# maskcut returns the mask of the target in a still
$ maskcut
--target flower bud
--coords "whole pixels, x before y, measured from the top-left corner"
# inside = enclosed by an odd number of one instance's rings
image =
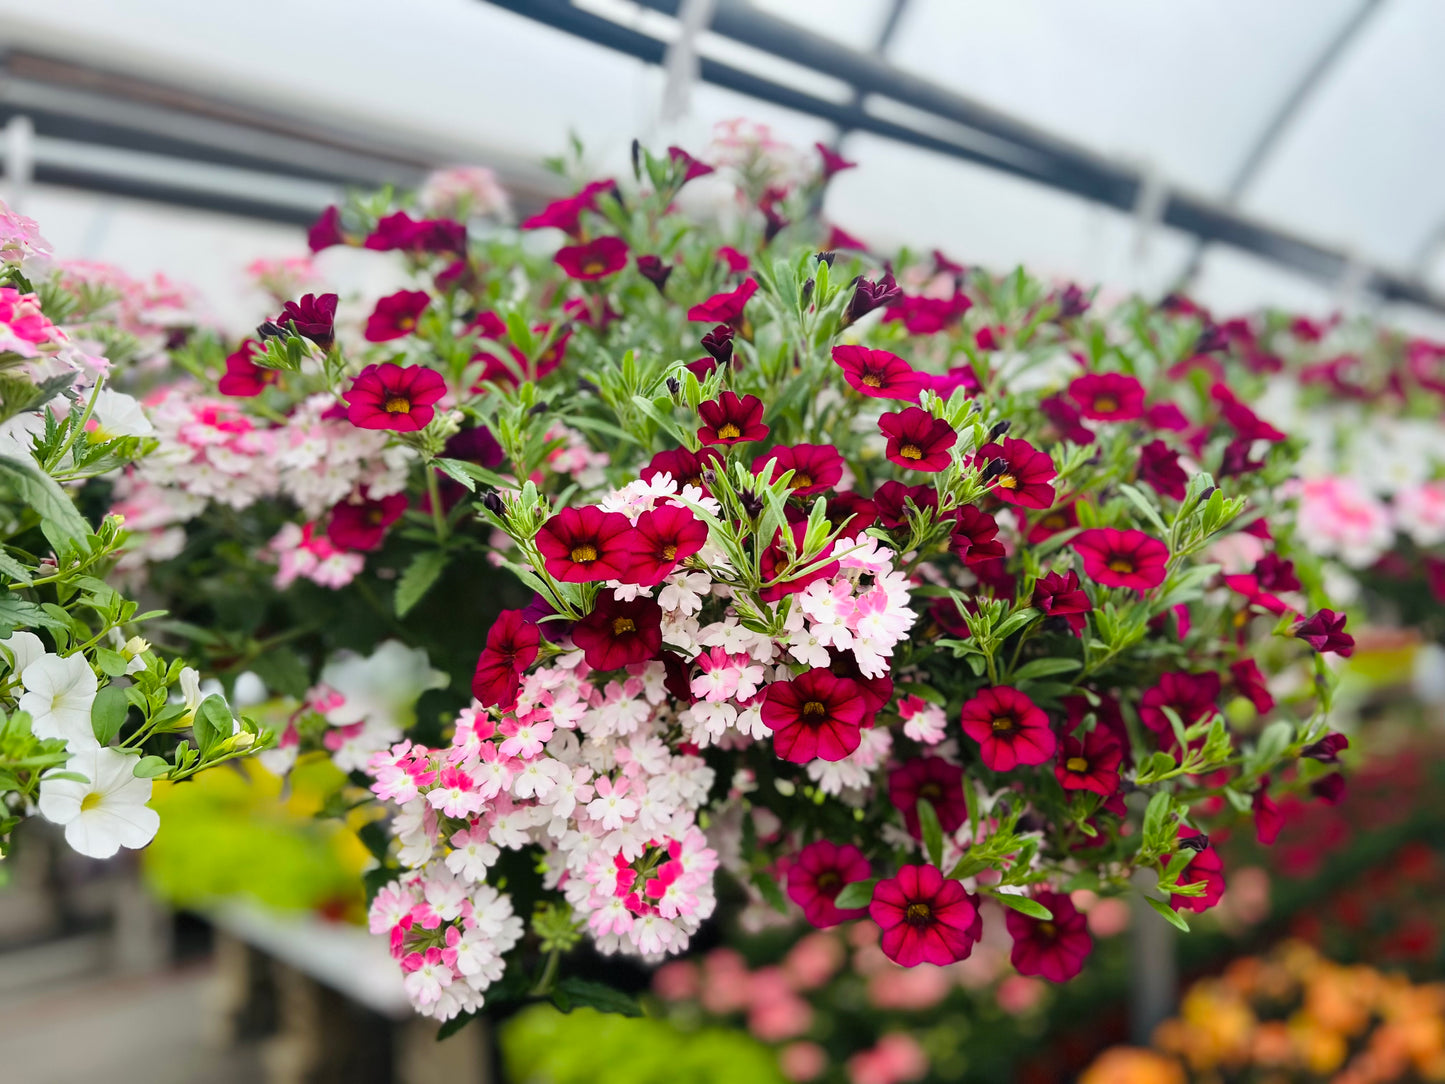
[[[278,325],[271,321],[266,321],[257,326],[256,332],[258,337],[264,339],[284,337],[286,333]]]
[[[1006,459],[999,457],[990,461],[980,473],[980,480],[986,484],[991,483],[1002,475],[1009,465]]]
[[[815,281],[812,277],[806,280],[801,289],[801,300],[804,306],[809,304],[815,288]]]
[[[550,408],[550,403],[543,401],[534,405],[528,412],[528,416],[533,417],[539,416],[545,414]]]
[[[993,443],[998,441],[1002,436],[1008,432],[1011,426],[1011,421],[1008,419],[1004,419],[995,424],[989,431],[987,439],[987,443]]]
[[[1201,832],[1199,835],[1179,839],[1178,844],[1181,849],[1192,851],[1198,853],[1206,849],[1209,845],[1209,837]]]
[[[482,501],[485,508],[497,516],[503,515],[505,511],[505,506],[499,494],[494,491],[489,491],[483,496]]]
[[[816,259],[823,263],[827,264],[831,269],[837,256],[833,250],[816,252]]]
[[[669,377],[666,381],[666,386],[670,394],[674,396],[679,395],[681,388],[681,383],[676,377]]]

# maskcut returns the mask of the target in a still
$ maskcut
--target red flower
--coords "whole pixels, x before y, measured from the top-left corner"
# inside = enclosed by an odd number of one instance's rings
[[[1056,752],[1057,740],[1046,714],[1025,694],[1012,687],[1001,686],[983,689],[962,706],[961,719],[964,732],[980,744],[981,760],[993,771],[1007,771],[1021,765],[1033,765],[1045,763]]]
[[[854,292],[849,302],[842,322],[843,326],[850,325],[869,313],[902,297],[902,291],[891,272],[886,271],[875,283],[858,276],[853,282]],[[833,353],[834,360],[838,362],[838,350],[860,351],[873,353],[860,347],[835,347]]]
[[[701,338],[701,345],[708,354],[720,364],[725,365],[731,361],[734,353],[734,330],[726,324],[719,324]]]
[[[1270,776],[1265,775],[1260,778],[1259,785],[1252,798],[1252,811],[1255,821],[1257,843],[1268,847],[1274,843],[1284,825],[1284,817],[1279,807],[1269,795]]]
[[[846,491],[832,495],[827,501],[828,519],[833,526],[841,528],[843,537],[853,537],[876,523],[878,518],[878,509],[875,503],[852,491]]]
[[[515,706],[520,676],[537,658],[541,638],[539,626],[520,610],[508,610],[500,613],[487,634],[485,647],[480,654],[472,682],[472,692],[485,707],[497,706],[507,711]]]
[[[572,640],[583,652],[584,659],[589,667],[599,670],[613,670],[659,658],[662,647],[661,621],[663,612],[657,602],[647,597],[619,601],[612,591],[604,591],[599,596],[594,610],[572,626]]]
[[[801,907],[808,922],[817,928],[827,928],[864,916],[867,908],[839,909],[833,901],[845,885],[870,879],[871,873],[870,864],[860,849],[850,844],[837,844],[825,839],[820,839],[804,847],[794,859],[787,872],[787,893],[790,899]]]
[[[1089,791],[1107,798],[1118,791],[1120,779],[1118,770],[1123,758],[1123,749],[1114,734],[1102,722],[1081,738],[1064,737],[1054,769],[1056,779],[1065,790],[1080,790]]]
[[[732,291],[717,294],[703,302],[690,308],[687,314],[688,320],[709,323],[726,323],[735,327],[741,324],[745,306],[758,288],[757,282],[749,277],[738,287]]]
[[[1318,653],[1333,652],[1347,658],[1354,652],[1355,642],[1353,636],[1345,633],[1346,615],[1324,608],[1295,625],[1293,635],[1309,644]]]
[[[321,295],[306,294],[298,301],[289,301],[284,304],[282,311],[272,322],[283,329],[289,328],[299,336],[315,343],[323,350],[329,350],[334,342],[334,324],[339,295],[329,293]]]
[[[1050,420],[1061,439],[1081,445],[1089,445],[1095,442],[1096,437],[1092,430],[1082,424],[1082,415],[1074,405],[1062,395],[1054,395],[1043,399],[1040,403],[1041,412]]]
[[[1138,475],[1139,480],[1148,484],[1162,495],[1177,500],[1184,500],[1187,490],[1188,476],[1179,463],[1179,455],[1161,441],[1156,439],[1140,447]]]
[[[1349,739],[1343,734],[1336,732],[1330,732],[1317,741],[1306,747],[1301,752],[1301,756],[1319,761],[1323,763],[1339,764],[1339,753],[1350,747]]]
[[[378,220],[377,229],[363,242],[366,248],[379,251],[403,250],[415,253],[428,252],[451,252],[463,257],[466,253],[467,230],[463,224],[446,219],[414,220],[402,210]]]
[[[674,165],[682,166],[683,172],[681,183],[686,183],[692,180],[716,172],[713,167],[697,159],[683,149],[677,146],[669,146],[667,150],[670,159]]]
[[[1243,441],[1263,440],[1277,442],[1285,440],[1287,435],[1261,419],[1235,396],[1233,392],[1223,383],[1215,383],[1211,389],[1211,396],[1219,403],[1222,416],[1227,423],[1234,428]]]
[[[659,475],[665,473],[671,476],[680,488],[691,485],[706,491],[702,476],[705,470],[714,469],[721,458],[715,448],[704,447],[695,453],[681,448],[656,453],[646,467],[642,468],[640,474],[641,480],[650,482]]]
[[[583,211],[594,210],[597,197],[602,193],[615,187],[614,182],[607,179],[590,183],[573,196],[557,200],[537,214],[523,221],[520,229],[557,228],[569,234],[576,234],[580,227],[580,216]]]
[[[1340,773],[1336,772],[1322,777],[1313,781],[1310,785],[1310,792],[1327,805],[1337,805],[1343,800],[1346,789],[1346,781]]]
[[[982,934],[981,916],[975,901],[958,880],[946,879],[941,871],[932,865],[909,865],[899,868],[897,876],[878,882],[869,909],[870,918],[882,929],[881,949],[888,958],[905,967],[926,963],[942,966],[967,958]]]
[[[1266,714],[1274,708],[1275,702],[1267,687],[1265,678],[1254,659],[1249,658],[1240,660],[1230,665],[1230,669],[1235,687],[1239,694],[1249,699],[1260,714]]]
[[[857,749],[861,741],[860,728],[869,718],[862,692],[854,682],[823,669],[812,669],[787,682],[775,682],[767,686],[761,709],[761,720],[773,733],[774,750],[781,759],[794,763],[806,763],[816,758],[831,761],[841,760]]]
[[[889,800],[902,813],[908,830],[915,838],[921,838],[921,829],[917,809],[919,799],[926,799],[933,807],[944,833],[952,835],[967,821],[967,806],[962,787],[963,769],[939,757],[916,757],[891,771],[888,780]]]
[[[866,242],[835,225],[830,227],[829,233],[824,243],[825,251],[831,252],[838,251],[849,251],[868,252],[868,247]]]
[[[1079,912],[1067,895],[1045,890],[1036,891],[1033,898],[1050,911],[1052,918],[1037,919],[1011,909],[1006,912],[1005,919],[1008,931],[1013,940],[1010,962],[1021,976],[1039,976],[1056,983],[1065,982],[1079,974],[1093,947],[1092,938],[1088,931],[1086,916]]]
[[[418,365],[404,367],[388,364],[367,366],[357,377],[346,395],[347,418],[355,426],[366,429],[385,429],[403,432],[414,432],[425,428],[434,417],[433,405],[446,394],[446,385],[441,375],[432,369]]]
[[[646,254],[636,257],[636,265],[640,274],[654,285],[660,293],[665,291],[666,284],[673,270],[672,266],[664,263],[659,256]]]
[[[593,582],[624,579],[632,562],[633,549],[631,535],[633,529],[627,517],[620,513],[604,511],[594,505],[578,508],[564,508],[542,525],[536,537],[536,545],[543,557],[546,571],[560,582]]]
[[[1041,577],[1036,581],[1032,604],[1047,616],[1059,616],[1065,619],[1076,636],[1081,634],[1086,623],[1083,615],[1092,611],[1092,604],[1087,594],[1081,589],[1078,575],[1072,569],[1065,573],[1051,572]]]
[[[406,336],[415,331],[420,315],[430,305],[430,296],[422,291],[401,291],[395,294],[380,299],[368,320],[364,333],[365,339],[370,342],[386,342]]]
[[[1099,421],[1125,421],[1140,418],[1144,412],[1145,388],[1135,377],[1117,373],[1081,375],[1070,383],[1068,392],[1086,418]]]
[[[955,512],[955,521],[950,540],[950,550],[971,566],[984,562],[1003,558],[1005,554],[1003,544],[995,539],[999,529],[995,518],[972,505],[964,505]]]
[[[982,465],[998,459],[1003,460],[1003,465],[994,482],[993,495],[1006,503],[1030,508],[1043,509],[1051,507],[1055,499],[1055,491],[1052,480],[1057,474],[1049,454],[1036,450],[1028,441],[1005,436],[1001,445],[997,443],[986,444],[976,452],[976,461]]]
[[[822,169],[822,177],[825,183],[839,172],[856,167],[858,163],[845,160],[843,157],[821,142],[818,142],[814,145],[821,159]]]
[[[1169,552],[1165,544],[1138,530],[1120,530],[1112,528],[1093,528],[1084,531],[1073,538],[1070,543],[1082,558],[1086,575],[1103,586],[1131,588],[1141,592],[1162,583],[1166,575]]]
[[[399,519],[409,504],[405,494],[398,494],[375,500],[366,499],[358,503],[341,502],[332,509],[326,535],[338,548],[361,551],[373,551],[380,547],[388,527]]]
[[[662,505],[639,514],[630,543],[632,563],[629,571],[621,580],[645,586],[655,586],[675,570],[682,561],[698,552],[707,541],[708,531],[706,524],[696,518],[689,509],[675,505]]]
[[[314,224],[309,228],[307,236],[308,246],[312,252],[315,253],[347,242],[342,232],[339,207],[332,205],[326,208]]]
[[[911,501],[916,508],[937,510],[938,496],[936,489],[930,485],[907,486],[898,481],[888,481],[875,490],[873,499],[877,508],[881,525],[889,529],[898,528],[908,521],[911,515],[906,502]]]
[[[844,462],[836,448],[830,445],[797,444],[777,446],[755,458],[752,464],[753,473],[761,477],[764,469],[772,461],[773,466],[768,478],[769,482],[777,481],[788,470],[795,472],[789,484],[791,490],[800,497],[818,493],[836,484],[842,477]]]
[[[1213,671],[1197,674],[1181,671],[1172,671],[1162,674],[1158,683],[1142,695],[1139,712],[1141,722],[1152,731],[1162,736],[1172,734],[1172,726],[1163,708],[1168,707],[1176,713],[1186,728],[1212,717],[1217,711],[1217,703],[1221,689],[1220,675]]]
[[[597,280],[617,273],[626,266],[629,249],[623,240],[613,236],[603,236],[587,243],[564,247],[558,250],[553,260],[570,278],[582,280]]]
[[[830,661],[828,669],[836,676],[853,681],[859,688],[865,703],[866,716],[870,718],[890,702],[894,688],[892,679],[886,675],[875,677],[864,676],[852,651],[841,652],[834,648],[829,648]]]
[[[1146,424],[1157,430],[1182,431],[1189,428],[1189,421],[1178,406],[1170,402],[1161,402],[1149,407],[1145,415]]]
[[[1026,542],[1036,545],[1061,532],[1078,526],[1077,511],[1072,503],[1051,510],[1032,523],[1026,534]]]
[[[972,306],[971,300],[961,292],[956,292],[952,297],[944,299],[905,295],[885,311],[884,322],[902,322],[909,333],[920,335],[936,333],[957,322]]]
[[[722,246],[717,250],[717,254],[728,266],[730,272],[743,272],[749,270],[750,262],[747,256],[731,246]]]
[[[699,404],[698,412],[704,423],[696,433],[702,444],[722,444],[727,445],[764,439],[770,428],[762,424],[764,408],[760,399],[752,394],[740,399],[733,391],[723,391],[718,400],[710,400]]]
[[[846,381],[852,388],[865,396],[915,402],[925,386],[924,377],[901,358],[887,351],[872,349],[857,345],[840,345],[833,348],[832,357],[842,370]]]
[[[946,400],[959,388],[963,388],[967,394],[972,395],[981,389],[973,369],[966,365],[949,368],[944,374],[919,373],[920,377],[927,388]]]
[[[1186,910],[1201,914],[1219,902],[1225,890],[1222,860],[1214,849],[1208,846],[1207,838],[1194,829],[1181,825],[1178,832],[1180,840],[1199,839],[1204,840],[1205,848],[1195,852],[1190,862],[1178,879],[1180,885],[1202,883],[1206,886],[1204,896],[1185,896],[1171,893],[1170,905],[1175,911]],[[1162,856],[1161,860],[1166,866],[1173,855]]]
[[[221,394],[236,397],[253,397],[259,395],[266,386],[275,382],[280,376],[279,370],[265,368],[257,365],[249,359],[263,352],[262,344],[252,339],[247,339],[225,359],[226,371],[217,384],[217,389]]]
[[[781,529],[772,542],[759,556],[759,572],[765,585],[759,592],[760,600],[774,603],[787,595],[799,592],[815,581],[829,578],[838,571],[839,565],[837,561],[831,561],[805,573],[777,583],[772,583],[794,559],[790,557],[783,546]],[[795,555],[802,554],[807,522],[790,523],[787,528],[791,533]],[[814,564],[823,558],[820,554],[809,563]]]
[[[951,465],[952,459],[949,451],[957,441],[957,435],[947,422],[918,407],[911,407],[901,412],[884,413],[879,420],[879,429],[888,439],[885,454],[890,461],[906,468],[927,472],[941,471]]]

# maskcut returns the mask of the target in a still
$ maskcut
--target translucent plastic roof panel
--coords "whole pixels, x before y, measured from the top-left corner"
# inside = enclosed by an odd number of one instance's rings
[[[909,72],[955,88],[996,108],[1105,153],[1123,155],[1153,166],[1170,178],[1202,192],[1219,195],[1273,111],[1361,0],[1175,0],[1107,0],[1078,4],[1039,0],[910,0],[889,52],[889,59]]]

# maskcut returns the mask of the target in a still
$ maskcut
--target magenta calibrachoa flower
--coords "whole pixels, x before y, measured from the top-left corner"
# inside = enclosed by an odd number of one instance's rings
[[[372,365],[361,371],[346,394],[347,418],[352,424],[363,429],[384,429],[402,432],[414,432],[425,428],[436,414],[432,406],[446,394],[446,385],[440,374],[424,366]]]
[[[853,681],[836,676],[825,669],[812,669],[787,682],[778,682],[769,686],[761,711],[761,722],[772,732],[774,748],[780,758],[797,763],[806,763],[815,759],[837,762],[857,750],[861,741],[860,728],[870,716],[861,691]]]
[[[880,431],[888,438],[885,455],[892,462],[906,468],[924,472],[936,472],[946,469],[953,462],[949,451],[957,441],[957,434],[946,421],[934,417],[926,411],[913,407],[901,412],[883,414],[879,420]]]
[[[866,908],[838,908],[834,902],[838,894],[847,884],[869,880],[871,869],[867,859],[857,847],[850,844],[839,845],[827,840],[818,840],[804,847],[789,866],[787,876],[787,896],[802,909],[808,922],[819,928],[827,928],[866,915]]]
[[[882,930],[882,950],[889,959],[908,967],[926,963],[942,966],[967,958],[982,934],[982,917],[975,901],[959,881],[946,879],[940,870],[930,865],[907,865],[900,868],[895,878],[882,880],[875,887],[868,914]]]
[[[983,689],[962,707],[962,726],[965,734],[979,743],[981,760],[993,771],[1008,771],[1018,766],[1041,764],[1051,759],[1057,745],[1057,739],[1046,714],[1025,694],[1014,688],[1002,686]]]
[[[626,266],[629,251],[625,242],[615,236],[604,236],[583,244],[564,247],[557,252],[553,260],[570,278],[582,280],[597,280],[616,274]]]
[[[1102,586],[1131,588],[1138,591],[1145,591],[1162,583],[1167,572],[1168,548],[1161,542],[1138,530],[1120,530],[1112,528],[1093,528],[1077,534],[1070,544],[1082,557],[1085,575]]]
[[[849,386],[863,395],[876,398],[898,399],[907,402],[916,402],[919,394],[925,387],[924,378],[901,358],[886,351],[848,345],[833,347],[832,358],[839,366]]]

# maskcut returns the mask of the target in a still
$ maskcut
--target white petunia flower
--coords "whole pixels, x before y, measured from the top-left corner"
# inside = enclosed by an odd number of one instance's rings
[[[148,436],[156,431],[138,401],[132,396],[103,387],[98,393],[92,417],[97,426],[96,435],[101,439],[111,439],[130,436]]]
[[[159,815],[147,805],[152,793],[152,781],[133,776],[136,758],[97,745],[77,752],[67,764],[65,770],[86,775],[91,782],[84,783],[62,779],[43,779],[40,788],[39,811],[49,821],[65,827],[65,840],[76,852],[95,858],[110,858],[122,847],[134,849],[146,846],[154,837],[160,825]]]
[[[31,715],[33,733],[39,738],[65,738],[73,750],[95,743],[91,721],[91,710],[98,688],[96,675],[81,653],[64,657],[46,653],[28,664],[20,675],[25,691],[18,703],[19,709]]]
[[[13,672],[21,675],[28,665],[40,658],[46,653],[43,643],[35,634],[24,631],[16,631],[7,639],[0,642],[0,656],[8,656]]]

